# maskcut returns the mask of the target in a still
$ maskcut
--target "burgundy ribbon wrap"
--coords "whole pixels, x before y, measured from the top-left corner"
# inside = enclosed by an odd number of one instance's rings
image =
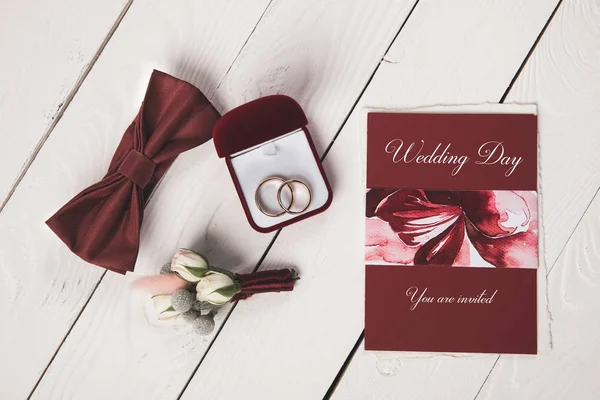
[[[294,287],[295,280],[297,280],[297,276],[294,271],[287,269],[283,269],[279,270],[260,271],[249,274],[236,274],[236,278],[241,285],[241,292],[235,295],[231,300],[234,301],[246,299],[254,294],[271,292],[292,291]]]
[[[213,128],[220,115],[198,88],[186,82],[156,70],[152,73],[140,111],[125,133],[117,148],[104,178],[81,192],[59,210],[46,223],[71,250],[85,261],[123,274],[127,271],[133,271],[139,248],[140,231],[145,203],[153,189],[178,155],[211,139]]]

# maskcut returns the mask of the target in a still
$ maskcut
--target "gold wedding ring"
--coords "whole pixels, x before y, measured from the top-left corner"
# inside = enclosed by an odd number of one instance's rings
[[[312,200],[312,196],[311,191],[307,184],[299,180],[295,179],[285,180],[279,188],[277,194],[277,199],[280,206],[286,213],[293,214],[299,214],[305,211],[309,206]],[[293,199],[290,205],[286,207],[283,203],[281,199],[281,193],[284,187],[290,187],[293,192],[293,183],[297,183],[305,187],[308,195],[307,203],[302,210],[298,211],[292,211],[290,207],[294,204]]]
[[[278,192],[278,201],[281,206],[282,201],[280,201],[280,191],[283,186],[285,182],[285,179],[278,177],[273,176],[265,179],[260,183],[255,192],[255,202],[258,209],[265,215],[272,217],[277,217],[282,215],[286,213],[285,208],[281,207],[282,211],[278,213],[271,213],[264,209],[260,200],[259,192],[263,185],[269,182],[274,181],[281,181],[282,183],[279,188],[277,194]],[[290,203],[288,207],[290,207],[293,205],[294,195],[294,191],[292,186],[289,186],[291,192]]]
[[[288,214],[299,214],[307,210],[311,203],[312,199],[312,194],[309,186],[305,183],[297,179],[289,179],[289,180],[276,176],[272,176],[263,180],[258,186],[255,193],[255,203],[260,212],[270,217],[277,217],[287,213]],[[277,201],[282,210],[281,212],[276,213],[270,212],[264,208],[260,198],[260,191],[264,184],[273,181],[279,181],[281,183],[277,191]],[[291,210],[295,201],[293,184],[296,183],[302,185],[306,190],[308,197],[306,204],[302,210],[298,211]],[[284,188],[289,188],[291,196],[290,197],[289,203],[286,207],[282,199],[282,193]]]

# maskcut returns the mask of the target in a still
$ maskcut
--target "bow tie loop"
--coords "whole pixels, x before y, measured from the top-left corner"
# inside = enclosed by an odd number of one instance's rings
[[[124,160],[119,167],[118,172],[134,183],[142,189],[144,189],[150,181],[154,173],[156,165],[152,160],[142,153],[134,149],[131,149]]]

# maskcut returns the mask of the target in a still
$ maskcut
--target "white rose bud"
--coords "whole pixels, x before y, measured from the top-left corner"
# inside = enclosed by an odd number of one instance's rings
[[[180,277],[189,282],[198,282],[208,271],[209,263],[203,256],[191,250],[185,249],[180,249],[174,256],[171,263],[171,271],[178,273]]]
[[[172,306],[171,299],[171,295],[157,295],[152,297],[154,307],[158,314],[158,319],[163,320],[170,319],[177,316],[182,313],[175,310]]]
[[[230,301],[234,295],[240,292],[241,288],[238,282],[236,282],[229,276],[223,273],[211,271],[199,280],[196,289],[197,300],[202,302],[206,301],[214,305],[222,305]]]

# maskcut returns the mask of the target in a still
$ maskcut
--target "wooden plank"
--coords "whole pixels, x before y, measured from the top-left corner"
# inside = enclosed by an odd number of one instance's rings
[[[302,277],[293,293],[262,297],[239,303],[199,368],[182,398],[191,399],[201,396],[213,399],[244,398],[320,398],[325,394],[363,328],[363,221],[355,217],[364,213],[361,151],[358,131],[360,108],[369,106],[390,108],[443,103],[474,103],[499,100],[555,7],[555,1],[506,1],[502,2],[426,1],[421,0],[391,49],[325,160],[325,167],[334,185],[334,201],[330,209],[324,214],[283,230],[265,260],[265,269],[283,264],[298,266]],[[447,358],[431,360],[415,360],[410,369],[400,368],[396,378],[404,384],[401,393],[428,398],[437,394],[452,398],[476,393],[494,362],[494,356],[469,360]],[[369,386],[368,382],[356,378],[357,385]],[[448,382],[443,392],[435,387]],[[387,398],[398,398],[397,392]]]
[[[44,224],[45,220],[74,195],[103,176],[118,142],[138,110],[152,69],[161,69],[194,83],[210,96],[223,78],[268,4],[268,0],[240,4],[236,1],[203,2],[189,1],[174,3],[157,0],[134,3],[109,43],[7,205],[0,219],[2,246],[0,250],[0,313],[3,317],[0,345],[0,377],[11,385],[0,385],[3,399],[23,398],[30,392],[99,282],[105,270],[84,263],[70,252]],[[143,341],[125,327],[115,338],[121,344],[100,368],[110,373],[120,373],[121,381],[127,381],[131,374],[119,361]],[[116,322],[114,309],[129,312],[124,303],[115,304],[120,289],[130,293],[125,278],[111,274],[110,278],[121,283],[109,288],[109,300],[100,304],[99,312],[89,314],[92,326],[98,328],[98,323]],[[107,341],[106,330],[88,340],[75,343],[79,358],[90,353]],[[43,399],[66,396],[74,388],[51,381],[45,381]],[[168,219],[173,229],[164,229],[161,233],[176,240],[186,223],[184,218],[175,225],[179,210],[173,207]],[[89,380],[78,382],[92,391],[97,384],[108,391],[117,389],[90,369]],[[161,368],[177,373],[190,373],[189,364],[165,361]],[[180,390],[175,381],[164,380],[170,375],[154,382],[172,393]],[[85,372],[82,359],[71,359],[75,364],[74,372]],[[160,330],[162,342],[151,342],[160,349],[168,335]],[[145,228],[145,236],[153,226],[151,215]],[[184,201],[195,201],[201,199],[177,196]],[[166,258],[153,258],[152,263],[162,263]],[[86,393],[78,397],[89,398],[94,395]],[[141,256],[142,263],[148,262],[148,257]],[[151,366],[153,359],[150,355],[146,360]],[[135,365],[129,364],[127,368],[136,370]],[[185,382],[186,376],[181,375],[180,382]],[[132,379],[140,388],[145,386]],[[141,376],[145,381],[152,375]],[[132,315],[144,314],[137,310]],[[190,193],[183,189],[177,193]]]
[[[546,261],[549,268],[554,264],[600,185],[600,137],[598,133],[600,126],[600,80],[597,72],[600,68],[599,33],[597,28],[600,21],[598,2],[590,2],[583,0],[565,0],[523,71],[507,97],[506,102],[537,102],[539,115],[541,177],[546,255]]]
[[[600,196],[596,195],[593,202],[585,214],[549,276],[549,292],[553,318],[552,327],[554,348],[549,353],[533,357],[502,356],[482,388],[479,399],[531,399],[535,398],[554,399],[572,398],[577,399],[597,399],[600,395],[600,383],[597,378],[599,367],[600,343],[598,339],[600,306],[597,295],[600,284],[600,250],[598,246],[600,235]]]
[[[323,2],[314,0],[309,2],[273,2],[225,79],[208,92],[220,109],[225,110],[257,96],[281,92],[294,96],[309,110],[321,109],[311,126],[320,149],[330,141],[369,78],[411,7],[412,1],[388,1],[375,4],[368,0]],[[42,399],[66,397],[105,398],[111,397],[172,398],[179,394],[208,347],[210,338],[199,338],[188,328],[159,328],[148,321],[138,297],[131,298],[128,282],[120,276],[108,274],[103,280],[32,397]],[[182,155],[168,173],[146,209],[141,248],[136,271],[156,273],[159,268],[179,246],[192,247],[207,254],[212,263],[242,271],[251,270],[273,236],[255,233],[246,222],[224,162],[216,157],[211,144]],[[141,44],[126,38],[139,36],[130,31],[142,22],[128,20],[139,14],[134,5],[123,24],[124,36],[116,36],[99,62],[97,76],[90,76],[86,84],[99,86],[108,80],[112,70],[122,68],[113,55],[112,48],[117,47],[114,54],[123,54]],[[160,31],[156,34],[165,36],[159,43],[169,44],[177,36],[190,37],[183,46],[188,54],[200,53],[207,43],[192,25],[175,32]],[[112,105],[87,98],[76,107],[103,109]],[[164,18],[164,12],[146,11],[138,18],[159,17]],[[219,326],[228,312],[224,309],[216,318]],[[205,10],[199,8],[189,19],[198,19]],[[224,27],[236,26],[237,21],[222,22]],[[212,35],[216,46],[222,46],[217,34]],[[77,148],[91,146],[89,138]],[[82,122],[77,115],[72,121],[73,126]],[[146,59],[148,55],[136,52],[135,57]],[[213,73],[218,68],[208,65],[207,70]],[[141,46],[153,44],[152,37]]]
[[[394,400],[400,398],[413,400],[446,399],[474,399],[477,393],[482,381],[497,357],[493,355],[470,357],[449,358],[445,356],[437,356],[429,358],[400,356],[387,353],[380,355],[370,352],[365,352],[361,344],[346,372],[330,398],[335,399],[385,400]]]
[[[0,7],[0,46],[2,53],[2,63],[0,67],[0,125],[3,133],[0,137],[0,157],[2,164],[0,175],[0,209],[14,182],[27,165],[39,142],[47,135],[62,112],[64,103],[69,101],[80,81],[94,60],[105,39],[131,2],[124,0],[111,0],[89,3],[73,0],[62,0],[51,2],[27,0],[15,2],[1,2]],[[7,271],[4,261],[0,261],[0,313],[4,322],[3,327],[0,331],[0,353],[3,359],[0,365],[0,398],[11,399],[27,395],[35,380],[35,376],[22,375],[23,368],[32,368],[40,372],[46,364],[36,362],[36,352],[39,342],[44,342],[45,338],[36,338],[34,343],[21,343],[21,349],[31,349],[32,354],[15,352],[9,350],[17,348],[24,332],[15,334],[6,324],[13,324],[16,319],[23,331],[29,331],[30,338],[37,335],[32,329],[38,322],[42,326],[53,317],[49,315],[37,321],[31,320],[29,314],[18,315],[12,305],[22,300],[25,294],[16,276]],[[8,247],[8,238],[2,234],[2,254],[15,249]],[[31,243],[24,242],[17,245],[23,250],[30,249]],[[60,284],[56,292],[54,296],[60,296]],[[45,285],[52,285],[51,278]],[[26,361],[22,354],[28,354]],[[48,334],[53,335],[51,327]]]
[[[549,259],[558,257],[575,226],[576,230],[548,275],[548,295],[553,318],[552,327],[554,348],[550,353],[534,357],[501,357],[486,382],[479,398],[564,398],[593,399],[600,397],[600,384],[596,378],[600,348],[597,338],[599,305],[597,299],[600,254],[597,244],[600,237],[600,198],[597,194],[600,183],[600,161],[597,156],[600,146],[600,77],[597,72],[600,68],[600,55],[598,51],[600,15],[597,3],[575,0],[565,0],[508,98],[517,101],[537,100],[540,106],[541,158],[544,201],[544,221],[547,233],[546,242]],[[587,209],[580,222],[579,215]]]
[[[582,271],[594,274],[593,262],[598,256],[593,247],[585,247],[586,240],[582,239],[580,231],[585,230],[591,239],[599,234],[589,226],[599,205],[591,207],[577,232],[567,246],[567,254],[556,260],[583,213],[600,185],[599,162],[596,156],[600,143],[597,132],[600,127],[600,88],[596,72],[600,67],[600,56],[597,51],[599,33],[596,28],[600,17],[591,3],[574,0],[568,0],[563,3],[507,97],[506,102],[538,103],[541,155],[541,178],[547,266],[555,269],[549,276],[549,302],[553,318],[552,327],[555,349],[549,353],[534,357],[501,356],[478,398],[597,398],[598,386],[594,380],[582,381],[590,369],[589,356],[598,354],[594,333],[597,327],[591,315],[598,311],[593,306],[596,302],[588,286],[576,295],[577,312],[566,306],[564,293],[567,287],[580,284]],[[365,398],[367,392],[381,398],[392,396],[406,387],[401,377],[392,379],[377,372],[377,363],[383,363],[374,355],[359,351],[350,365],[333,398]],[[399,356],[394,359],[387,358],[384,365],[402,363],[402,368],[407,365]],[[598,284],[591,276],[588,283],[592,287]],[[368,387],[377,387],[378,391],[366,392]],[[577,343],[578,351],[572,353],[573,343]],[[443,398],[441,394],[427,398]],[[576,42],[577,51],[573,53],[573,47]],[[583,307],[584,303],[592,307]]]
[[[34,156],[39,142],[47,136],[63,109],[65,102],[69,102],[79,84],[114,25],[129,5],[129,0],[109,0],[90,3],[74,0],[62,0],[50,2],[33,0],[3,2],[0,5],[0,49],[2,53],[2,63],[0,67],[0,124],[3,133],[0,139],[0,157],[2,164],[0,175],[0,208],[15,182]]]

